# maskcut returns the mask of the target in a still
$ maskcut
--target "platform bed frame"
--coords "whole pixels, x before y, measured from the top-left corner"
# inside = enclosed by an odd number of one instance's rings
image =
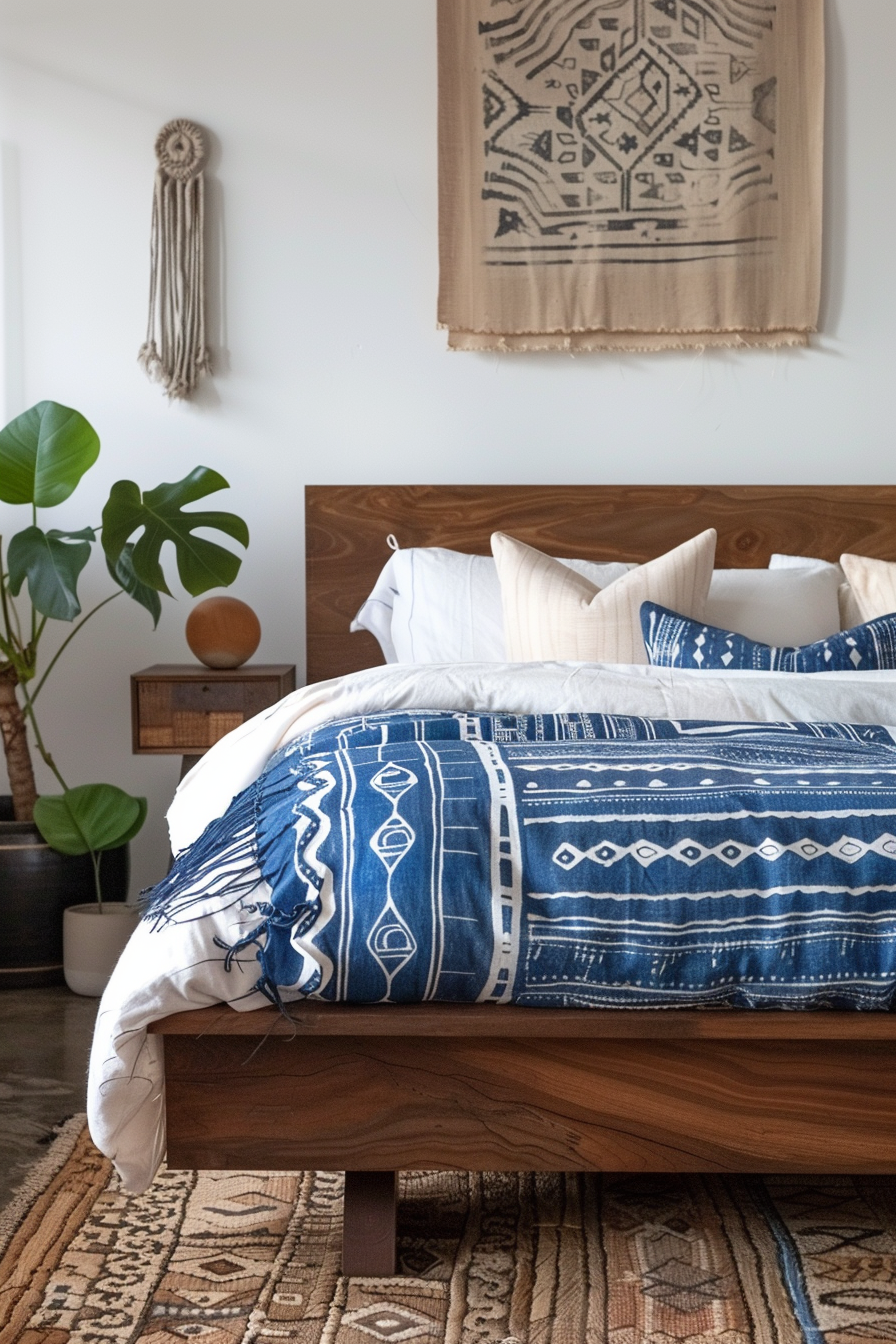
[[[221,1007],[170,1016],[150,1028],[164,1037],[169,1164],[175,1167],[346,1170],[343,1265],[346,1274],[387,1275],[395,1271],[396,1171],[405,1169],[662,1172],[896,1173],[896,1013],[569,1010],[437,1004],[363,1007],[306,1003],[293,1008],[290,1022],[271,1008],[243,1015]],[[896,487],[494,487],[309,487],[306,493],[308,681],[315,681],[382,662],[372,637],[348,634],[348,624],[388,556],[385,535],[393,532],[402,546],[438,545],[487,554],[490,532],[501,529],[557,555],[646,561],[711,525],[719,530],[717,566],[765,566],[773,550],[837,559],[843,550],[896,559]]]

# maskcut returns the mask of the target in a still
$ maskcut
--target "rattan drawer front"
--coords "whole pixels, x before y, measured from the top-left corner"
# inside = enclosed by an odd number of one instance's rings
[[[152,668],[133,677],[134,752],[141,753],[201,754],[232,730],[274,703],[294,688],[294,669],[279,666],[269,669],[241,669],[225,676],[213,673],[206,676],[199,670],[185,669],[184,675],[176,676],[162,668],[156,676]]]

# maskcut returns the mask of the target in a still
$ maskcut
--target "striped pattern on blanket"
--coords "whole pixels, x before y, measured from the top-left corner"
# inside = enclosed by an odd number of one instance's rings
[[[896,982],[896,740],[887,728],[838,724],[677,722],[593,714],[517,715],[390,712],[329,724],[292,742],[177,863],[149,900],[150,918],[183,920],[200,889],[254,904],[259,922],[229,955],[255,950],[260,966],[259,987],[276,1001],[286,988],[323,1000],[364,1002],[467,1001],[589,1007],[695,1006],[888,1008]],[[257,862],[272,891],[269,903],[248,892],[244,873]],[[229,882],[216,877],[222,853],[227,855]]]

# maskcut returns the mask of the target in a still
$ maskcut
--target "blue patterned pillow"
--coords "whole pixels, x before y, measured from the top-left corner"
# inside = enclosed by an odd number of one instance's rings
[[[882,617],[804,647],[773,647],[755,642],[740,634],[705,625],[656,604],[644,602],[639,611],[649,663],[656,666],[711,670],[745,669],[809,673],[831,671],[896,669],[896,613]]]

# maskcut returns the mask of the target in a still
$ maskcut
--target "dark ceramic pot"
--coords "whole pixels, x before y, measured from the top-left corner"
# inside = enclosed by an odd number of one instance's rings
[[[69,906],[95,900],[94,870],[89,856],[67,857],[48,847],[33,824],[13,821],[12,798],[0,795],[0,989],[44,986],[64,983],[62,950],[63,911]],[[100,865],[101,885],[104,900],[126,901],[129,882],[129,853],[127,845],[103,854]]]

